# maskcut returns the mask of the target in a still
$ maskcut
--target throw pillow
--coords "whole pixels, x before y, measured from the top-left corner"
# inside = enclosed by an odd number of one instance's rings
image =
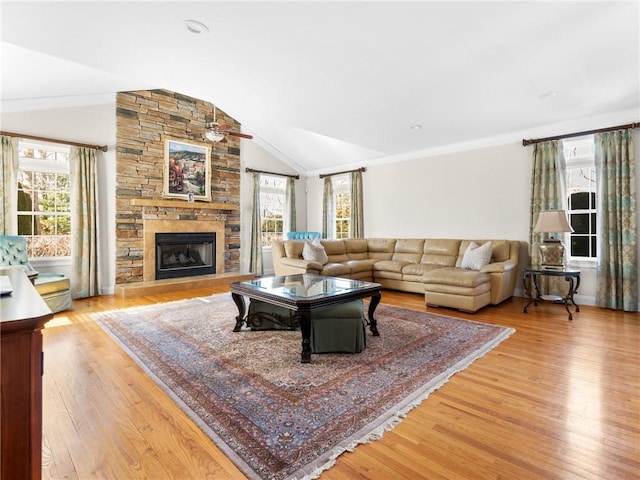
[[[325,250],[323,245],[320,243],[314,243],[307,241],[305,241],[302,254],[304,260],[320,263],[322,266],[328,262],[328,257]]]
[[[475,242],[471,242],[464,254],[461,266],[462,268],[467,269],[475,270],[479,271],[490,262],[492,253],[492,242],[488,241],[481,246],[478,246]]]

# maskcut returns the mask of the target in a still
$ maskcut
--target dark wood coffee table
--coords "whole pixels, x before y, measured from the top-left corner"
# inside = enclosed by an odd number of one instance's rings
[[[231,283],[232,297],[239,311],[233,332],[239,332],[245,324],[249,326],[244,298],[246,297],[293,310],[299,323],[302,335],[302,342],[301,363],[310,363],[311,359],[310,332],[311,328],[310,317],[313,310],[332,305],[341,304],[360,299],[371,297],[368,312],[368,323],[370,330],[374,336],[379,336],[377,325],[374,315],[375,310],[381,299],[382,286],[380,284],[348,279],[318,275],[303,274],[260,278],[249,281]]]

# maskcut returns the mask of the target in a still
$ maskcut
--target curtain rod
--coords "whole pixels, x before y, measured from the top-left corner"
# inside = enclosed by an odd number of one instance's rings
[[[332,173],[330,174],[320,174],[319,176],[321,179],[326,177],[338,175],[347,173],[358,172],[366,172],[366,167],[360,167],[360,168],[352,170],[345,171]]]
[[[106,146],[91,145],[87,144],[74,142],[55,139],[43,137],[28,135],[4,131],[0,131],[0,135],[4,135],[8,136],[40,141],[44,141],[52,143],[62,144],[94,149],[106,152],[109,148]]]
[[[632,124],[621,125],[613,127],[604,128],[568,134],[551,137],[542,138],[538,139],[523,139],[522,143],[524,147],[531,144],[540,143],[546,141],[558,140],[566,138],[570,138],[575,137],[611,131],[625,129],[631,129],[640,127],[640,123],[630,123]]]
[[[247,172],[260,173],[264,174],[280,176],[293,178],[296,179],[300,179],[299,175],[284,174],[278,173],[259,170],[256,170],[248,167],[244,170]]]

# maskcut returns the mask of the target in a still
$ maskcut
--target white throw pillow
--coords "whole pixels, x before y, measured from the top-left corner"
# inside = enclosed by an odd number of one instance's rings
[[[479,271],[490,262],[492,253],[492,242],[488,241],[481,246],[478,246],[475,242],[471,242],[464,254],[461,266],[462,268],[467,269],[475,270]]]
[[[305,241],[302,254],[304,260],[319,263],[322,265],[326,264],[328,261],[328,257],[325,250],[323,245],[320,243],[314,243],[307,241]]]

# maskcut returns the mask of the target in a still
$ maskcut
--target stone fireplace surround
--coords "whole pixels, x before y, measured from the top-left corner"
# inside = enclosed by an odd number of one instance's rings
[[[224,272],[225,225],[223,221],[203,220],[166,220],[148,219],[143,221],[144,242],[143,267],[143,281],[151,281],[155,280],[155,264],[156,260],[155,233],[212,232],[216,233],[216,272]]]

